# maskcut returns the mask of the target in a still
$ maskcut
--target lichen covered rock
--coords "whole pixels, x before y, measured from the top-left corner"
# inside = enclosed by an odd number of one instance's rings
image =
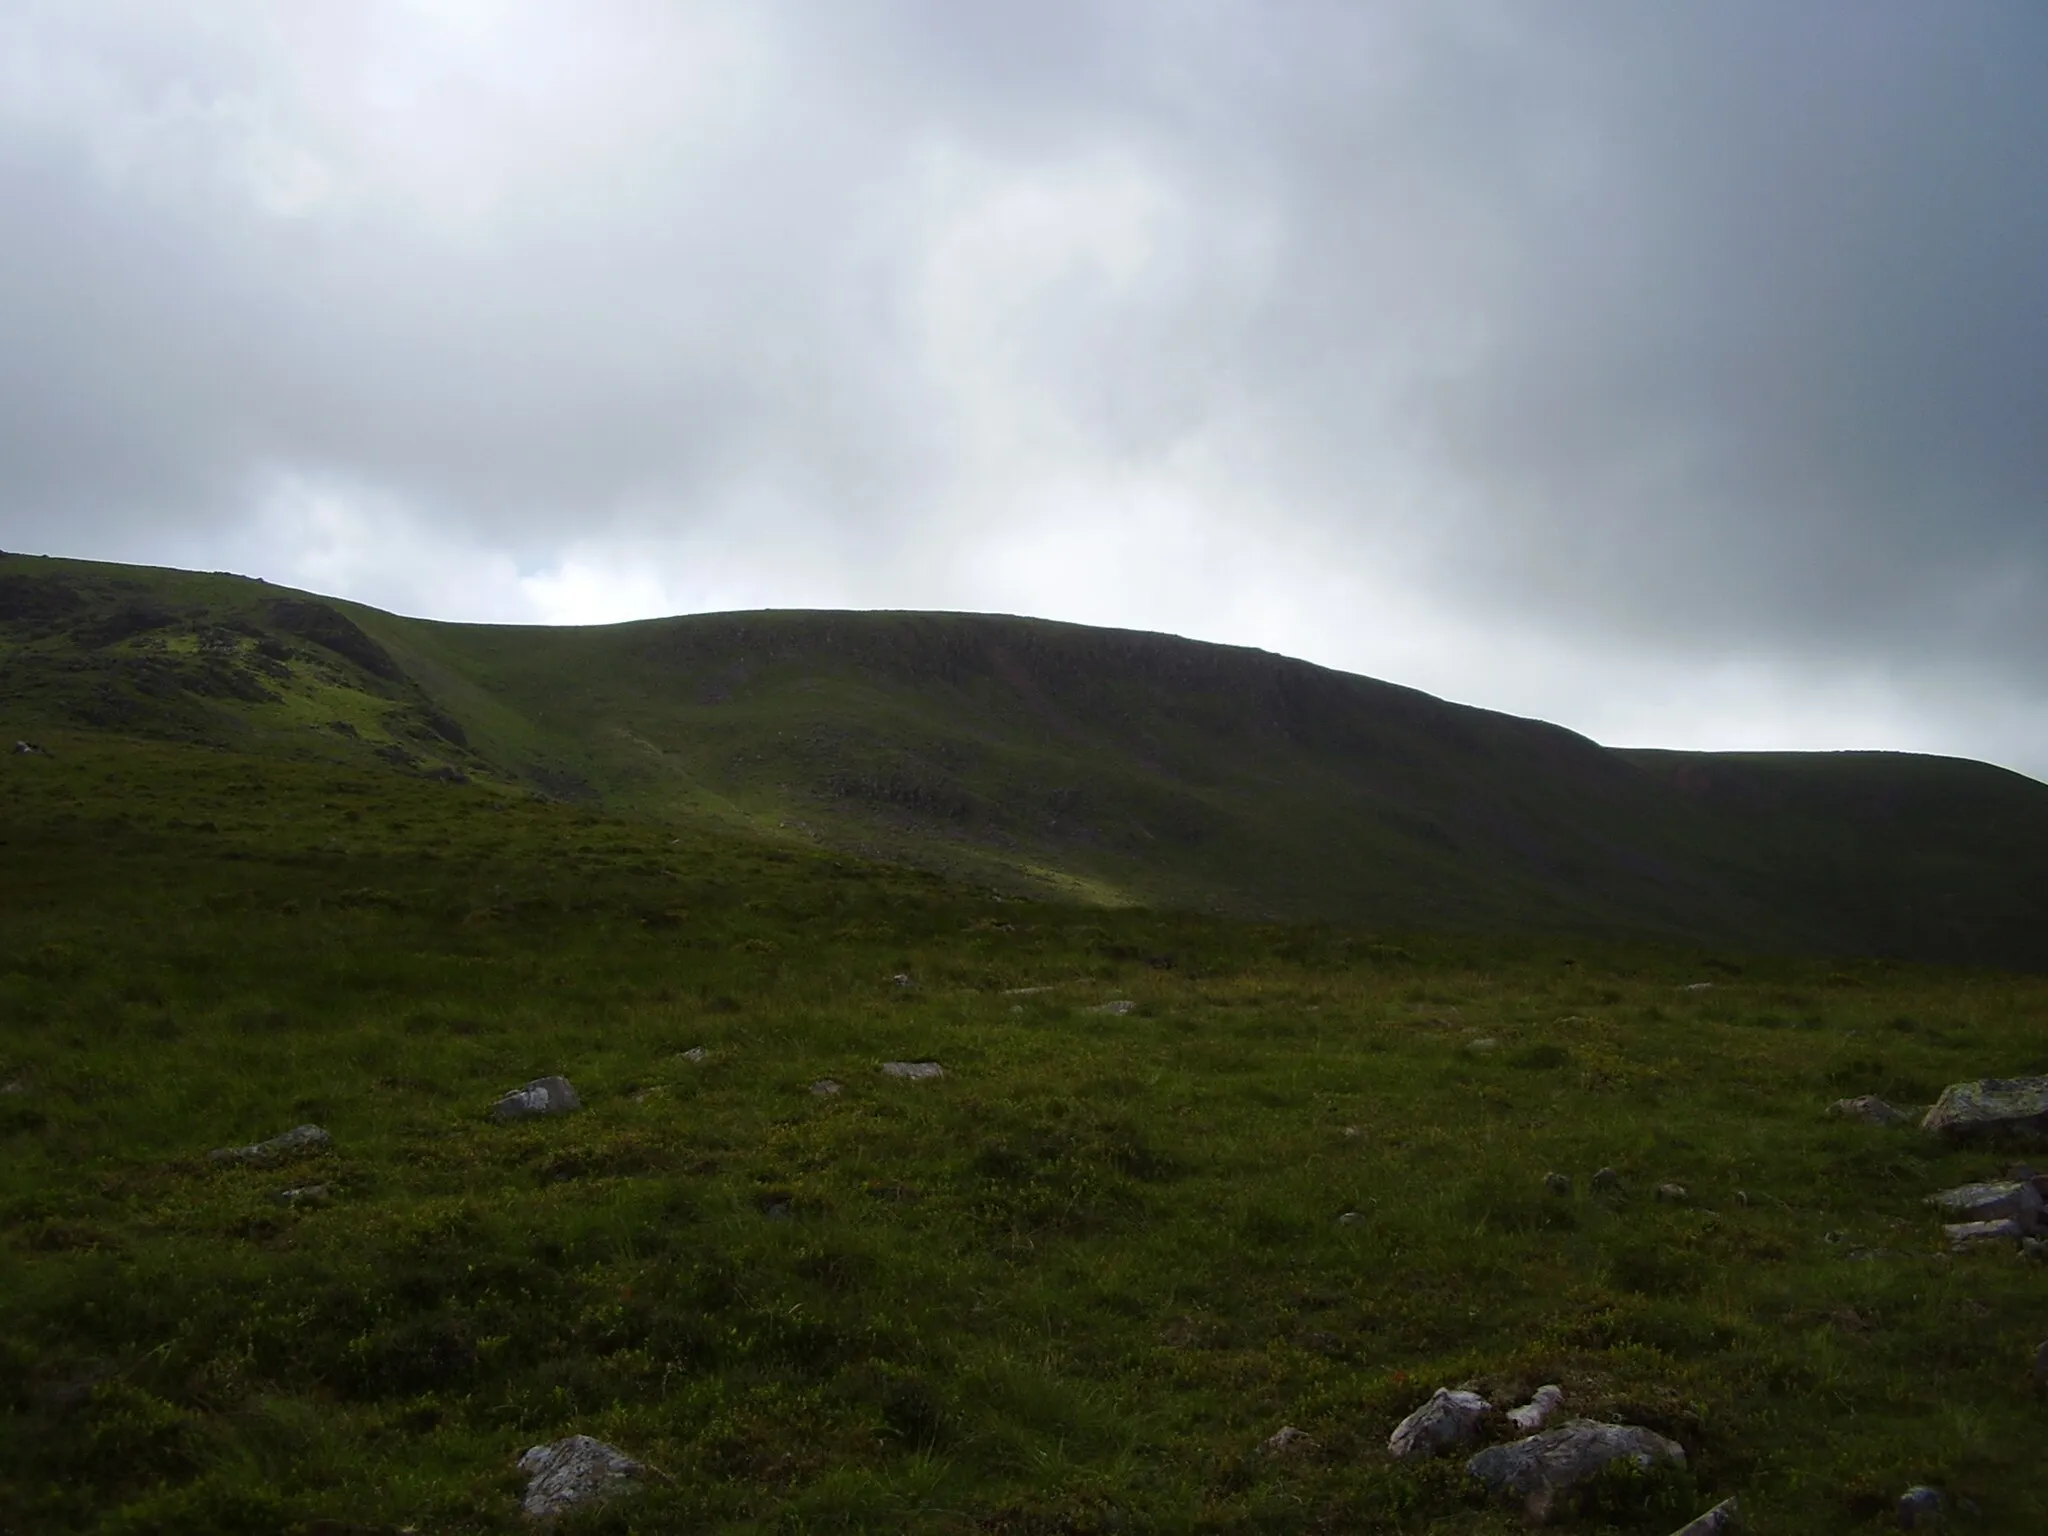
[[[612,1446],[587,1435],[577,1435],[528,1449],[520,1458],[517,1466],[531,1478],[521,1504],[523,1513],[530,1519],[545,1520],[579,1509],[623,1490],[645,1470],[642,1465]]]

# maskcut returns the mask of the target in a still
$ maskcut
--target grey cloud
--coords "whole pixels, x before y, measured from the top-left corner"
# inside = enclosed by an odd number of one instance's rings
[[[1160,482],[1198,462],[1361,569],[1398,550],[1405,570],[1467,627],[1668,656],[1674,665],[1778,657],[1788,676],[1843,667],[2003,679],[1987,712],[2048,710],[2032,658],[2048,633],[2048,17],[2029,6],[1086,3],[597,8],[540,24],[506,79],[461,60],[380,87],[376,49],[424,24],[403,6],[308,8],[304,33],[255,9],[208,28],[70,5],[26,8],[0,33],[0,542],[119,557],[143,532],[232,530],[283,473],[354,482],[411,509],[448,537],[541,564],[573,542],[659,540],[774,504],[779,528],[864,567],[853,584],[880,602],[908,550],[970,546],[989,482],[1064,470]],[[596,64],[553,67],[546,25],[590,28]]]

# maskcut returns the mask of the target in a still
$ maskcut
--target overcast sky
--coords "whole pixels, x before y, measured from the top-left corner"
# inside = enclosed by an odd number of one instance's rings
[[[1221,0],[644,0],[224,0],[198,5],[9,0],[0,25],[0,548],[243,572],[431,617],[572,623],[770,605],[1011,611],[1255,645],[1565,724],[1617,745],[1905,748],[1988,758],[2048,778],[2048,16],[2039,0],[1972,4]]]

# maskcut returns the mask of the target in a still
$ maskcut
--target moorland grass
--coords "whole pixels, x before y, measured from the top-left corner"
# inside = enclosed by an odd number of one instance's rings
[[[1661,1532],[1739,1492],[1758,1532],[1872,1530],[1909,1483],[1936,1482],[1998,1532],[2048,1524],[2029,1362],[2048,1325],[2048,1274],[2005,1249],[1949,1258],[1921,1197],[2000,1163],[1824,1113],[1846,1093],[1925,1103],[1951,1079],[2041,1070],[2040,978],[1534,939],[1450,939],[1017,901],[907,871],[384,772],[67,732],[0,773],[0,1375],[0,1529],[18,1531],[514,1530],[524,1446],[579,1431],[604,1437],[660,1471],[635,1495],[565,1530],[1511,1531],[1521,1516],[1476,1497],[1458,1463],[1391,1464],[1386,1433],[1435,1386],[1470,1382],[1503,1399],[1558,1380],[1577,1411],[1647,1423],[1686,1444],[1686,1473],[1610,1480],[1577,1516],[1582,1528]],[[213,1165],[204,1154],[309,1120],[334,1133],[333,1152],[271,1170]],[[551,1071],[568,1075],[588,1106],[571,1117],[502,1126],[486,1113],[497,1094]],[[943,1081],[900,1082],[877,1070],[892,1058],[940,1060]],[[1315,1443],[1278,1459],[1257,1447],[1284,1423]],[[325,1183],[325,1204],[279,1204],[280,1190]]]

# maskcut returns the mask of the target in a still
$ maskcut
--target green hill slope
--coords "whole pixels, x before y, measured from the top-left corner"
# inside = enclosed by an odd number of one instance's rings
[[[1416,927],[1628,932],[1722,944],[2040,966],[2048,962],[2048,899],[2031,876],[2048,852],[2048,787],[1981,764],[1889,754],[1738,756],[1611,751],[1564,730],[1263,653],[1151,635],[994,616],[777,612],[700,616],[583,629],[438,624],[231,578],[15,557],[0,560],[0,708],[16,731],[77,724],[339,761],[380,757],[398,771],[459,775],[674,822],[709,822],[935,868],[1013,891]]]

